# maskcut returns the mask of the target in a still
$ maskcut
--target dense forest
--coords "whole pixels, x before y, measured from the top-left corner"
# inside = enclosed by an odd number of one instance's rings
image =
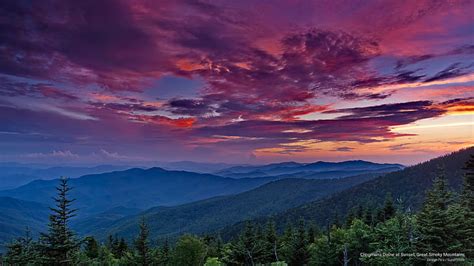
[[[388,194],[380,208],[375,209],[362,205],[352,211],[343,219],[335,218],[322,227],[301,219],[296,223],[288,223],[283,231],[277,230],[274,221],[270,221],[264,226],[248,222],[239,235],[227,242],[223,241],[219,233],[198,236],[194,235],[183,235],[176,242],[166,241],[155,244],[151,238],[147,222],[144,217],[138,226],[139,232],[134,241],[130,243],[118,236],[111,236],[103,243],[99,243],[92,235],[81,239],[69,228],[70,219],[75,216],[76,211],[73,207],[74,200],[69,197],[70,187],[67,179],[61,179],[55,199],[56,204],[51,210],[47,232],[42,233],[38,240],[32,238],[27,229],[24,236],[12,241],[2,259],[6,265],[411,265],[431,263],[438,264],[461,264],[469,265],[474,262],[474,156],[471,157],[464,168],[464,180],[460,193],[453,192],[449,187],[444,168],[440,168],[431,188],[427,192],[419,212],[414,212]]]

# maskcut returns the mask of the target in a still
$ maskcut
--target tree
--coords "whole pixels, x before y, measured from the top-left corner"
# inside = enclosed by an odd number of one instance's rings
[[[316,238],[319,234],[319,229],[314,222],[311,222],[309,226],[308,233],[308,243],[310,244],[314,242]]]
[[[291,255],[289,259],[289,264],[292,265],[305,265],[307,264],[309,259],[308,244],[305,226],[304,220],[300,220],[299,223],[297,230],[294,237],[293,238],[292,246],[291,251],[292,249]]]
[[[173,259],[173,265],[187,265],[191,266],[198,265],[203,265],[206,257],[207,251],[205,243],[200,239],[194,236],[190,235],[183,235],[178,241],[174,250]]]
[[[216,257],[211,257],[207,258],[206,262],[205,262],[204,266],[223,266],[224,264]]]
[[[404,253],[408,254],[416,251],[412,243],[413,239],[412,237],[414,224],[414,217],[410,214],[397,213],[396,216],[383,223],[379,223],[375,228],[372,238],[373,238],[370,242],[370,250],[380,253]],[[372,257],[367,257],[361,258],[362,261],[371,265],[414,265],[415,263],[413,257],[403,257],[381,256],[376,256]],[[367,252],[369,249],[359,251]]]
[[[42,256],[46,263],[52,265],[71,265],[73,257],[80,244],[76,238],[74,232],[69,227],[69,220],[75,216],[76,210],[71,208],[72,203],[75,199],[69,199],[68,194],[71,189],[68,184],[68,178],[62,178],[59,180],[60,184],[56,189],[57,191],[57,195],[54,199],[56,206],[50,209],[53,213],[49,216],[48,233],[42,233],[40,241]]]
[[[12,265],[29,265],[34,263],[38,258],[37,247],[37,243],[32,239],[30,229],[26,228],[25,236],[17,238],[13,243],[7,245],[6,262]],[[0,262],[1,265],[1,259]]]
[[[395,215],[396,211],[396,210],[393,203],[392,195],[389,193],[387,193],[386,196],[383,209],[382,208],[383,216],[383,221],[389,220],[391,218]]]
[[[449,252],[453,243],[457,242],[457,239],[451,238],[455,234],[450,230],[452,225],[452,218],[448,211],[449,204],[452,202],[452,193],[448,189],[444,173],[441,169],[440,172],[435,180],[434,180],[432,189],[428,191],[421,211],[418,215],[417,222],[420,235],[417,242],[418,251],[425,252]]]
[[[90,236],[88,237],[86,237],[84,241],[85,241],[85,245],[84,252],[88,258],[89,258],[93,259],[98,257],[99,255],[99,246],[97,242],[94,237]]]
[[[136,260],[139,264],[144,266],[152,264],[151,263],[151,259],[149,243],[149,230],[144,217],[143,216],[139,224],[139,234],[135,241],[136,256]]]
[[[265,254],[264,258],[264,262],[267,263],[273,262],[279,260],[278,253],[278,237],[276,231],[275,224],[273,221],[269,221],[267,225],[265,232],[264,247]]]
[[[474,155],[471,155],[464,168],[465,172],[464,177],[463,187],[460,199],[460,203],[452,206],[449,211],[451,216],[457,219],[455,225],[459,234],[457,237],[460,240],[461,244],[460,250],[465,253],[467,257],[472,258],[474,257],[474,226],[473,228],[474,220]]]
[[[461,202],[463,206],[467,208],[470,212],[474,212],[474,155],[471,155],[469,160],[466,163],[465,167],[463,168],[466,172],[465,171],[464,177],[463,190],[461,196]]]

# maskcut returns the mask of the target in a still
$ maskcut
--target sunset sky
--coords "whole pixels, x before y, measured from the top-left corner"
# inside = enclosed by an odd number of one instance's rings
[[[276,1],[188,1],[93,0],[87,1],[0,1],[0,161],[51,163],[117,163],[188,160],[205,162],[262,163],[281,161],[302,161],[363,159],[379,162],[395,162],[410,165],[474,144],[474,1],[399,1],[364,0]]]

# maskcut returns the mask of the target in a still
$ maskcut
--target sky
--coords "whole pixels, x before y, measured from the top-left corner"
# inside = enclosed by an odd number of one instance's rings
[[[19,1],[0,2],[0,161],[61,164],[70,163],[112,163],[192,160],[201,162],[262,163],[285,161],[339,161],[353,159],[414,164],[474,144],[474,1],[327,0],[195,1],[182,0],[164,1],[121,0],[81,1]]]

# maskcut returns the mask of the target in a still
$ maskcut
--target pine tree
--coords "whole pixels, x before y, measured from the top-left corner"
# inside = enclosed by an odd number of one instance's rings
[[[382,208],[383,216],[383,221],[386,221],[395,216],[396,210],[393,203],[392,195],[389,193],[387,193],[386,196],[383,209]]]
[[[26,228],[25,236],[17,238],[13,243],[7,245],[6,262],[12,265],[30,265],[36,262],[38,258],[37,247],[37,243],[32,239],[30,229]],[[2,260],[0,258],[0,265]]]
[[[363,218],[363,221],[368,225],[372,227],[374,226],[374,219],[372,211],[370,208],[366,208],[365,211]]]
[[[463,169],[466,171],[464,175],[463,192],[462,190],[461,201],[462,205],[466,207],[470,212],[474,212],[474,155],[471,155],[469,160],[467,161],[465,166]]]
[[[139,225],[139,234],[135,241],[136,257],[136,262],[140,264],[138,265],[146,266],[151,264],[151,259],[149,243],[149,230],[144,217],[143,216]]]
[[[162,261],[163,265],[167,265],[169,263],[170,259],[170,249],[168,241],[168,239],[165,239],[165,243],[163,244],[162,251]]]
[[[85,244],[84,252],[87,257],[93,259],[98,257],[99,255],[99,246],[97,242],[94,237],[89,236],[84,239],[86,246]]]
[[[463,188],[457,212],[455,206],[452,208],[454,212],[458,214],[459,221],[458,224],[459,237],[461,244],[461,251],[465,253],[467,257],[472,258],[474,257],[474,190],[474,155],[471,155],[464,168],[465,172],[464,177]]]
[[[446,252],[450,250],[450,246],[458,240],[452,238],[453,232],[451,232],[448,224],[452,221],[448,211],[449,204],[452,202],[452,193],[448,190],[446,180],[442,169],[437,178],[434,181],[432,189],[428,191],[421,211],[418,215],[418,228],[420,235],[417,244],[418,250],[424,252]]]
[[[108,249],[112,251],[114,248],[114,244],[115,240],[114,235],[113,237],[110,233],[108,236],[106,245]]]
[[[308,244],[304,220],[300,220],[298,226],[298,228],[295,235],[293,239],[291,256],[289,260],[289,264],[292,265],[305,265],[307,264],[309,259]]]
[[[314,242],[316,238],[319,234],[320,233],[318,228],[316,224],[313,222],[311,222],[309,226],[308,233],[308,242],[309,244],[314,243]]]
[[[267,225],[265,232],[265,240],[264,250],[266,253],[265,260],[264,262],[268,263],[277,261],[279,260],[278,253],[278,237],[276,231],[275,224],[273,221],[269,221]]]
[[[286,225],[284,232],[280,239],[281,246],[280,244],[279,260],[286,261],[291,257],[292,250],[292,246],[294,234],[293,235],[294,232],[292,224],[288,222]]]
[[[41,246],[42,256],[46,263],[52,265],[71,265],[74,254],[77,251],[80,244],[77,240],[73,231],[69,227],[69,220],[75,216],[76,209],[70,209],[74,199],[69,199],[68,194],[72,188],[68,186],[68,178],[61,178],[59,186],[57,188],[57,196],[54,200],[56,204],[56,208],[49,208],[53,213],[49,216],[48,233],[41,234],[40,244]]]
[[[121,258],[125,255],[128,250],[128,246],[124,238],[121,238],[118,244],[114,254],[117,258]]]

